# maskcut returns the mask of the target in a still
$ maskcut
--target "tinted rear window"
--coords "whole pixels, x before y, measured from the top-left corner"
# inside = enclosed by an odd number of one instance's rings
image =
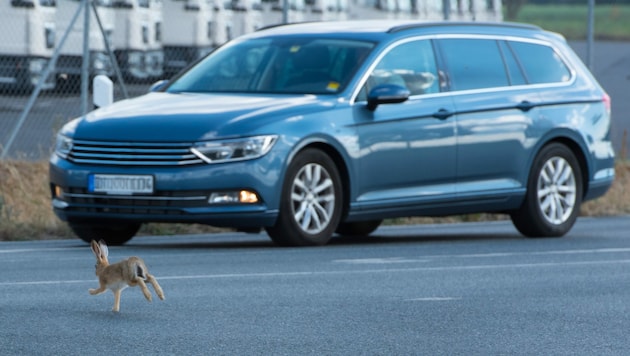
[[[517,57],[525,73],[527,79],[530,84],[553,83],[570,81],[571,75],[570,70],[556,52],[549,46],[531,43],[510,41],[509,45],[513,50]]]

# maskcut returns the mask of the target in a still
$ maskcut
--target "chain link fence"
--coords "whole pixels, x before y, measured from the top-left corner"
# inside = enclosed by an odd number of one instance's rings
[[[501,21],[501,2],[497,0],[280,0],[272,1],[242,0],[1,0],[0,5],[0,154],[2,158],[33,160],[46,159],[51,152],[56,131],[68,121],[94,108],[91,102],[91,80],[98,75],[106,75],[114,81],[114,100],[143,95],[156,80],[169,78],[226,41],[263,27],[286,22],[382,18],[387,19],[456,20]]]

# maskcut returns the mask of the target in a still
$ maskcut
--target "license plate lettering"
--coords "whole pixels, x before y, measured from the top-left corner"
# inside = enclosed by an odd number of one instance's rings
[[[89,183],[88,190],[91,192],[114,194],[128,195],[136,193],[152,193],[154,189],[153,184],[153,176],[114,175],[103,175],[97,174],[89,176]]]

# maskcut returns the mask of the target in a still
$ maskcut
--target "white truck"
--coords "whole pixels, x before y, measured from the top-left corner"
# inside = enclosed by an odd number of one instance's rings
[[[162,43],[163,32],[162,25],[162,0],[112,0],[112,6],[115,18],[115,30],[113,34],[113,46],[117,61],[124,76],[131,82],[137,82],[160,79],[164,76],[164,55]]]
[[[70,30],[71,21],[77,11],[82,0],[57,0],[56,24],[58,33],[57,44],[60,54],[56,64],[57,76],[57,86],[61,89],[79,89],[83,60],[84,38],[84,19],[85,9],[82,10],[74,24]],[[88,2],[90,16],[88,33],[89,63],[88,73],[91,79],[98,75],[113,76],[114,70],[107,49],[105,41],[112,45],[112,36],[114,32],[114,14],[111,6],[113,0],[93,0],[104,32],[101,31],[92,7]],[[62,47],[60,43],[61,37],[69,30],[68,35]]]
[[[233,19],[232,0],[211,0],[213,5],[213,11],[214,9],[212,24],[210,28],[213,46],[216,47],[234,38],[233,23]]]
[[[284,0],[271,0],[263,4],[263,26],[268,26],[282,24],[284,15]],[[286,11],[287,19],[287,23],[300,22],[310,20],[307,16],[306,4],[305,0],[287,0],[288,7]]]
[[[235,38],[244,34],[250,33],[255,31],[263,26],[263,8],[261,0],[237,0],[232,1],[233,23],[233,34]]]
[[[56,4],[55,0],[1,0],[0,5],[0,23],[4,30],[0,32],[0,88],[7,90],[15,90],[25,92],[33,90],[40,80],[54,52],[56,32],[55,20]],[[45,79],[42,89],[52,89],[55,85],[54,71]]]
[[[163,14],[162,35],[164,55],[164,68],[165,76],[169,77],[177,73],[191,63],[204,56],[212,50],[216,45],[213,40],[213,15],[215,11],[213,0],[162,0]]]
[[[340,21],[348,19],[348,0],[310,0],[306,3],[308,8],[306,21]]]

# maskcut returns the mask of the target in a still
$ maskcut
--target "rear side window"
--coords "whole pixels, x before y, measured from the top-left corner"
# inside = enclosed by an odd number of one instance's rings
[[[449,82],[451,90],[467,90],[509,86],[510,84],[500,49],[496,40],[476,39],[443,39],[439,41],[442,55],[446,65],[448,73]]]
[[[515,53],[528,81],[530,84],[553,83],[570,81],[571,76],[571,72],[563,61],[555,51],[550,46],[524,42],[510,41],[509,45]]]

